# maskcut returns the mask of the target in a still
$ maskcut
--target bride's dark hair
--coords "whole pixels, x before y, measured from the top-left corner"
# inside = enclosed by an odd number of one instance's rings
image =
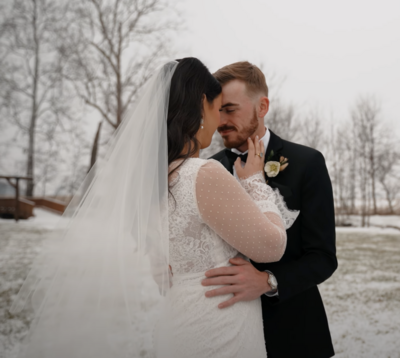
[[[211,103],[222,91],[221,85],[213,76],[202,62],[196,58],[188,58],[177,60],[179,62],[172,77],[171,82],[167,122],[168,142],[168,165],[178,159],[183,159],[182,163],[169,173],[169,176],[176,170],[189,158],[198,151],[200,144],[195,136],[200,128],[203,115],[203,93],[206,97],[207,101]],[[187,151],[183,152],[186,146]]]

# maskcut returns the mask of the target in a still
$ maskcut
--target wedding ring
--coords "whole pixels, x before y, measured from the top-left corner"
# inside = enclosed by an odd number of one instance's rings
[[[261,152],[257,154],[255,154],[261,158],[263,157],[263,153]]]

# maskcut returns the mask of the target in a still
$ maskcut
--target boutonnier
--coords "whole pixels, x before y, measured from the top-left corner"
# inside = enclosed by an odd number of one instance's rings
[[[264,167],[264,170],[269,178],[275,177],[282,171],[286,169],[289,164],[288,159],[282,156],[280,157],[279,161],[271,161],[269,160],[273,157],[274,153],[272,150],[271,152]]]

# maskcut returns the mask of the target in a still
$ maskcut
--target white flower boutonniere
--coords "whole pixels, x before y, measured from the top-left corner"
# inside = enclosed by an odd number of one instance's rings
[[[289,164],[288,159],[282,156],[281,155],[279,162],[277,161],[267,161],[264,167],[264,170],[269,178],[275,177],[282,171],[286,169]],[[270,156],[271,158],[273,155],[273,151]]]
[[[268,161],[265,165],[264,170],[266,173],[268,177],[276,177],[278,174],[280,170],[280,162],[274,161]]]

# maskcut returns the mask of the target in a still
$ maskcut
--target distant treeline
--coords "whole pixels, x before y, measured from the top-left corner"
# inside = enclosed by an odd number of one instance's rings
[[[278,99],[271,99],[270,111],[265,118],[266,126],[285,139],[303,144],[316,149],[324,154],[333,186],[337,225],[346,225],[350,215],[361,215],[363,227],[369,225],[368,216],[378,214],[400,214],[400,147],[395,131],[382,117],[380,105],[374,96],[360,96],[354,103],[346,118],[342,122],[328,125],[329,121],[316,109],[303,112],[292,105],[287,105]],[[223,145],[220,135],[216,134],[210,147],[201,154],[206,157],[222,149]]]

